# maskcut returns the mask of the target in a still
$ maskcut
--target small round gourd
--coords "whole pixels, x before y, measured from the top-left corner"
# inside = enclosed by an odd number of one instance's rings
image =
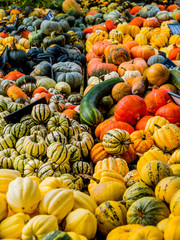
[[[73,172],[77,174],[91,174],[91,171],[90,166],[88,162],[81,161],[77,161],[73,164],[72,168]]]

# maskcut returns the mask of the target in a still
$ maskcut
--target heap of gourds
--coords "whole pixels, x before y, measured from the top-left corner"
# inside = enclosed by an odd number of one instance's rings
[[[83,1],[79,4],[73,0],[54,0],[50,6],[55,17],[54,21],[42,20],[49,10],[25,8],[25,11],[15,6],[5,13],[0,10],[0,18],[6,23],[1,29],[0,47],[1,52],[8,46],[8,59],[0,74],[0,203],[0,239],[16,239],[29,240],[34,239],[97,240],[137,240],[142,239],[175,240],[180,238],[180,106],[171,101],[168,91],[178,94],[180,90],[180,70],[179,66],[180,46],[180,35],[172,35],[167,23],[179,23],[180,9],[174,4],[166,7],[162,5],[139,5],[126,1],[120,7],[118,1],[93,1],[94,6],[88,9],[89,1]],[[35,104],[30,114],[23,115],[17,123],[7,123],[4,117],[43,97],[47,98],[46,103]],[[163,64],[165,57],[158,54],[158,50],[165,52],[167,57],[178,65],[170,70]],[[83,70],[87,60],[87,87],[82,94],[78,93],[83,81]],[[19,40],[13,36],[18,34],[22,36]],[[63,10],[65,14],[56,12]],[[84,46],[84,36],[87,40]]]

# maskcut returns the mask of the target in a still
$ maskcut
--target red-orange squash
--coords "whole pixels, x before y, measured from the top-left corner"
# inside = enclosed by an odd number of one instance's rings
[[[177,105],[173,102],[171,102],[167,104],[158,109],[156,113],[156,116],[160,116],[165,118],[171,123],[173,123],[180,122],[180,106]]]
[[[131,48],[131,54],[133,58],[143,58],[146,62],[151,56],[155,55],[155,52],[154,48],[148,45],[141,45],[143,46],[138,46]]]
[[[104,51],[107,46],[113,44],[111,42],[107,41],[98,41],[100,42],[96,42],[93,46],[92,49],[94,54],[98,56],[100,56],[104,55]]]
[[[137,122],[135,129],[138,130],[145,130],[146,125],[149,119],[153,117],[154,116],[148,115],[143,117]]]

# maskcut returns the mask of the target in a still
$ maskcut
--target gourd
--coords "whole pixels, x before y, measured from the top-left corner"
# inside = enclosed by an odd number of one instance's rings
[[[148,226],[144,227],[131,234],[129,238],[127,239],[132,240],[137,240],[141,238],[150,239],[158,240],[162,240],[164,239],[162,231],[161,231],[157,228],[154,226]]]
[[[56,231],[52,231],[46,234],[42,239],[43,240],[54,239],[56,238],[60,240],[62,239],[65,240],[71,240],[72,238],[71,239],[71,234],[68,233],[70,232],[66,233],[65,232],[58,230],[54,230]],[[85,238],[84,240],[86,240]]]
[[[95,236],[97,229],[97,221],[95,215],[88,210],[86,209],[78,208],[80,209],[77,209],[68,214],[68,215],[65,220],[65,231],[73,231],[77,233],[85,236],[89,239],[93,239]],[[89,223],[87,226],[87,222]]]
[[[24,226],[22,233],[22,240],[30,240],[34,238],[38,239],[42,239],[44,235],[45,235],[50,232],[56,230],[58,230],[58,222],[56,217],[52,215],[38,215],[34,217]]]
[[[0,203],[1,207],[0,212],[0,221],[1,221],[7,217],[8,213],[8,207],[6,199],[6,195],[2,193],[0,193]]]
[[[11,181],[15,180],[17,177],[21,177],[21,173],[18,171],[10,169],[0,169],[0,193],[7,193],[8,189],[8,187]]]
[[[39,205],[39,212],[40,214],[44,214],[53,215],[57,217],[59,223],[65,218],[68,213],[72,210],[74,202],[73,192],[71,190],[62,188],[60,189],[54,189],[45,194],[41,201]]]
[[[65,145],[58,142],[53,142],[55,143],[50,144],[48,148],[47,149],[47,155],[50,160],[51,161],[52,161],[58,164],[63,164],[69,161],[70,157],[70,153]]]
[[[169,221],[168,221],[166,226],[164,230],[164,239],[167,240],[178,240],[180,236],[179,231],[179,226],[180,216],[176,216],[174,217],[169,219]]]
[[[21,212],[28,213],[30,214],[34,212],[41,198],[40,191],[36,182],[32,180],[28,177],[24,178],[19,177],[17,178],[9,184],[9,186],[7,194],[7,200],[8,204],[14,212]]]
[[[43,20],[45,21],[42,21],[40,28],[41,32],[44,34],[49,35],[53,32],[58,32],[60,33],[62,29],[60,24],[58,23],[60,22],[51,21],[47,20]]]
[[[81,102],[80,107],[80,119],[81,123],[84,123],[90,126],[95,126],[99,124],[99,123],[103,121],[103,117],[99,110],[96,107],[97,104],[103,96],[107,95],[108,93],[115,84],[122,81],[120,78],[112,78],[97,85],[92,88],[84,97]]]

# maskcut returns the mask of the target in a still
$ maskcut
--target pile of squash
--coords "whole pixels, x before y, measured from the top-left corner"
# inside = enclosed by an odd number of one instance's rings
[[[167,24],[180,24],[180,9],[178,5],[160,2],[146,5],[127,1],[120,4],[118,0],[98,1],[53,0],[48,9],[27,7],[23,9],[17,6],[10,7],[8,11],[0,10],[0,54],[6,53],[0,75],[0,239],[27,240],[39,239],[48,240],[56,239],[71,240],[137,240],[143,239],[166,240],[180,240],[180,106],[173,101],[167,92],[180,94],[180,35],[173,35]],[[35,103],[29,114],[22,114],[17,122],[12,121],[8,123],[5,117],[42,98],[46,98],[46,103]],[[170,70],[164,63],[167,57],[175,64]],[[54,17],[50,20],[44,20],[50,9]],[[88,86],[83,90],[83,84]]]

